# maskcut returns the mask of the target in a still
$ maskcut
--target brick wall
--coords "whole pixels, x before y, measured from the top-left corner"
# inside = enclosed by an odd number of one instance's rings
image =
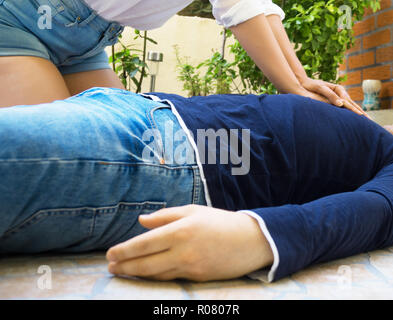
[[[345,62],[340,68],[340,75],[347,74],[348,78],[343,84],[347,89],[352,98],[359,103],[363,101],[362,81],[366,79],[377,79],[382,81],[381,102],[383,108],[393,108],[393,0],[381,0],[381,10],[375,13],[371,10],[366,10],[364,18],[362,21],[356,23],[354,27],[355,42],[355,46],[347,52]]]

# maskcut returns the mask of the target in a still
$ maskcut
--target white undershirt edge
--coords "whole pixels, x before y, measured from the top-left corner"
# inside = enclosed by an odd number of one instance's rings
[[[173,103],[169,100],[163,100],[157,97],[157,96],[146,94],[140,94],[143,96],[151,99],[154,101],[162,103],[168,103],[171,107],[171,109],[174,114],[179,122],[180,125],[183,130],[187,136],[188,139],[193,149],[196,156],[196,159],[197,163],[200,173],[201,180],[203,184],[204,187],[205,199],[207,206],[212,207],[211,199],[209,193],[207,184],[203,169],[202,163],[200,159],[200,157],[197,146],[181,116],[180,115],[177,110]]]
[[[278,250],[274,241],[264,221],[259,215],[252,211],[248,210],[242,210],[237,212],[244,213],[256,219],[258,223],[272,250],[274,259],[273,264],[270,270],[266,270],[266,269],[258,271],[248,274],[248,277],[265,282],[271,282],[274,280],[275,274],[279,265],[279,259],[280,261]]]

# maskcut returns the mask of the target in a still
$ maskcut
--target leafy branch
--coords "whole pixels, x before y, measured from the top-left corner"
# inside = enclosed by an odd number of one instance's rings
[[[122,41],[123,36],[120,36],[119,43],[122,49],[118,50],[115,50],[115,46],[112,46],[112,54],[109,59],[109,63],[111,63],[113,69],[119,77],[126,89],[137,93],[141,92],[144,79],[148,76],[148,66],[146,62],[147,50],[147,42],[157,44],[157,42],[151,38],[148,37],[147,31],[141,32],[138,30],[134,30],[135,35],[133,41],[140,39],[143,41],[143,50],[135,48],[136,44],[125,45]]]

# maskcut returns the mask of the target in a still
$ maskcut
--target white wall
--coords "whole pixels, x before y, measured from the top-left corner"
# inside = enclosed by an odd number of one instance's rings
[[[163,27],[148,32],[148,36],[157,41],[158,45],[148,43],[148,50],[158,51],[164,53],[164,62],[160,64],[160,69],[156,85],[156,91],[187,95],[182,90],[182,83],[177,79],[178,73],[176,70],[176,58],[174,45],[178,45],[181,57],[189,57],[189,62],[195,66],[207,58],[211,57],[213,49],[220,51],[222,43],[222,27],[217,25],[215,20],[190,17],[173,16]],[[123,36],[123,41],[126,43],[135,43],[134,39],[134,33],[132,29],[127,28]],[[150,78],[145,78],[142,92],[148,92],[150,87]],[[138,40],[139,48],[141,48],[141,41]],[[110,47],[107,52],[110,54]],[[131,39],[127,41],[124,41],[126,39]]]

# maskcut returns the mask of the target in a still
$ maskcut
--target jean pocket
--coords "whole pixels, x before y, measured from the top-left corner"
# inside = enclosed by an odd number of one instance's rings
[[[143,214],[149,214],[159,210],[165,208],[167,204],[166,202],[159,202],[145,201],[147,202],[133,203],[122,203],[115,207],[106,208],[98,211],[96,216],[93,235],[88,241],[83,244],[85,248],[89,250],[94,249],[98,249],[105,250],[119,243],[126,241],[147,231],[138,221],[139,216]],[[68,248],[68,251],[80,251],[80,246]]]
[[[93,57],[103,52],[104,52],[105,48],[116,43],[118,39],[118,35],[122,32],[118,31],[115,35],[110,37],[109,33],[105,33],[93,43],[93,45],[83,52],[78,53],[78,55],[70,55],[65,59],[58,63],[58,66],[67,66],[76,64],[80,63],[85,60]],[[123,30],[123,28],[119,26],[119,30]]]
[[[155,211],[165,207],[166,203],[148,202],[142,203],[120,203],[114,206],[98,207],[90,207],[63,209],[40,210],[29,218],[5,233],[0,239],[0,253],[37,253],[51,251],[67,252],[74,251],[84,251],[96,249],[100,247],[101,237],[111,234],[111,230],[117,229],[111,238],[118,237],[125,223],[128,235],[137,221],[139,214]]]
[[[38,13],[40,9],[47,14],[52,18],[52,22],[68,27],[72,27],[84,23],[84,20],[89,19],[90,21],[93,11],[87,7],[76,6],[75,3],[70,0],[33,0],[36,5]]]
[[[189,141],[186,131],[182,128],[171,108],[172,107],[163,103],[162,104],[153,108],[147,112],[147,117],[150,123],[155,146],[159,153],[161,164],[172,165],[178,166],[183,165],[195,164],[195,152]]]
[[[142,157],[147,162],[153,163],[158,160],[161,164],[165,164],[165,152],[166,148],[165,143],[170,138],[166,129],[168,126],[168,118],[161,112],[170,109],[170,106],[162,104],[154,107],[146,111],[146,116],[149,122],[150,129],[144,133],[143,138],[144,141],[151,140],[151,143],[149,143],[143,152]]]

